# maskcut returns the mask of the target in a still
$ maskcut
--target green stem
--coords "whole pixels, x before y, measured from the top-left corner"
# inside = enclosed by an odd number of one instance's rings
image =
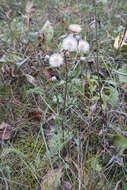
[[[62,115],[63,119],[62,117],[62,124],[61,122],[62,128],[62,140],[64,143],[64,120],[66,105],[67,98],[67,94],[68,80],[68,67],[66,57],[66,51],[64,55],[65,65],[65,85],[64,98],[63,106],[62,111]]]

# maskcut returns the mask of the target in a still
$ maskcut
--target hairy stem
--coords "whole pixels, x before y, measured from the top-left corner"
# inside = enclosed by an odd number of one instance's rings
[[[95,18],[95,22],[96,36],[96,61],[97,73],[99,70],[99,65],[98,52],[99,47],[98,46],[98,31],[97,18],[96,4],[96,0],[94,0],[94,10]]]
[[[64,95],[64,99],[62,111],[62,115],[63,119],[62,117],[62,124],[61,122],[62,128],[62,139],[64,142],[64,120],[66,105],[67,98],[67,94],[68,80],[68,68],[66,56],[66,51],[64,55],[65,67],[65,86]]]

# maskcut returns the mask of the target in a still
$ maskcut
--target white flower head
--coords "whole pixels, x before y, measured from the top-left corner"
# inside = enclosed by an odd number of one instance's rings
[[[65,82],[66,81],[62,80],[61,79],[60,84],[64,84]]]
[[[69,25],[69,30],[71,30],[71,31],[76,33],[80,33],[82,29],[80,25],[76,24],[73,24]]]
[[[49,60],[50,56],[48,55],[47,54],[44,58],[45,60]]]
[[[55,77],[54,75],[51,79],[53,82],[56,81],[57,81],[56,75]]]
[[[76,35],[75,37],[78,41],[79,39],[80,41],[81,37],[80,35]]]
[[[81,53],[85,53],[83,54],[87,53],[88,53],[88,52],[90,48],[90,47],[88,42],[84,40],[80,40],[78,46],[78,51]]]
[[[56,53],[52,55],[51,55],[49,59],[49,63],[51,67],[60,67],[64,62],[64,60],[62,56],[61,55],[61,54]]]
[[[77,51],[77,40],[75,38],[71,37],[68,37],[64,39],[62,45],[63,49],[66,50],[70,51],[71,52]]]
[[[80,61],[86,61],[86,57],[82,57],[84,56],[80,57]]]
[[[69,36],[67,37],[72,37],[73,39],[74,35],[75,34],[71,33],[67,35]]]

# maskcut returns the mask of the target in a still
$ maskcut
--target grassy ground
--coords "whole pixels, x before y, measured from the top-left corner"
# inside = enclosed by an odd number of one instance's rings
[[[25,16],[26,14],[26,1],[7,1],[0,2],[0,123],[4,122],[8,124],[12,127],[11,137],[7,140],[1,138],[0,157],[0,189],[13,190],[35,190],[39,189],[58,190],[126,190],[127,188],[127,155],[126,151],[127,145],[127,116],[126,112],[127,96],[126,84],[127,80],[126,75],[126,45],[124,50],[119,49],[117,50],[113,48],[114,41],[117,35],[124,34],[126,27],[126,17],[127,3],[123,0],[98,0],[95,7],[94,1],[84,0],[54,0],[34,1],[35,5],[34,10],[30,16],[30,26],[28,26],[28,21]],[[90,51],[85,57],[85,61],[81,61],[80,55],[73,53],[66,55],[66,63],[59,68],[51,68],[45,57],[59,51],[63,40],[69,33],[68,26],[72,23],[80,24],[82,27],[81,35],[83,39],[88,41],[90,45]],[[54,34],[53,38],[47,42],[44,36],[40,38],[37,33],[48,19],[52,23]],[[57,78],[54,82],[54,76]]]

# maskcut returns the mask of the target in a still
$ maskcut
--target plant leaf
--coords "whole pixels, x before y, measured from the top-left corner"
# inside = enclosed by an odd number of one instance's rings
[[[0,58],[0,62],[5,63],[8,61],[8,57],[5,55],[4,55]]]
[[[119,68],[118,72],[116,71],[118,74],[120,82],[122,82],[127,83],[127,66],[125,65],[120,69]]]
[[[36,12],[35,11],[35,6],[33,2],[34,1],[29,0],[26,5],[26,13],[29,14]]]
[[[121,154],[127,147],[127,139],[125,137],[118,135],[114,135],[113,137],[113,141],[114,143],[120,151]]]
[[[10,125],[6,123],[4,123],[4,122],[0,124],[0,138],[3,140],[7,140],[11,138],[11,133],[12,129]]]
[[[127,42],[126,41],[127,37],[127,33],[126,31],[124,38],[123,40],[123,35],[119,34],[115,39],[114,44],[114,48],[117,49],[124,47],[122,46],[127,46]],[[121,44],[121,42],[122,42],[122,43]]]
[[[28,82],[32,84],[32,85],[36,87],[37,86],[37,82],[34,77],[28,74],[25,74],[26,77]]]
[[[48,45],[50,43],[52,39],[54,34],[54,30],[52,25],[50,21],[47,20],[44,25],[41,29],[40,32],[40,36],[44,36],[42,35],[44,34],[46,42]]]
[[[33,93],[39,94],[43,96],[45,96],[44,90],[38,87],[36,87],[29,90],[27,90],[27,95]]]
[[[21,58],[22,61],[21,62],[17,62],[16,64],[18,68],[22,66],[29,58],[28,56],[27,58],[23,59]]]
[[[112,105],[112,107],[116,106],[118,103],[119,99],[118,94],[119,96],[117,89],[112,87],[110,87],[110,94],[108,102]]]

